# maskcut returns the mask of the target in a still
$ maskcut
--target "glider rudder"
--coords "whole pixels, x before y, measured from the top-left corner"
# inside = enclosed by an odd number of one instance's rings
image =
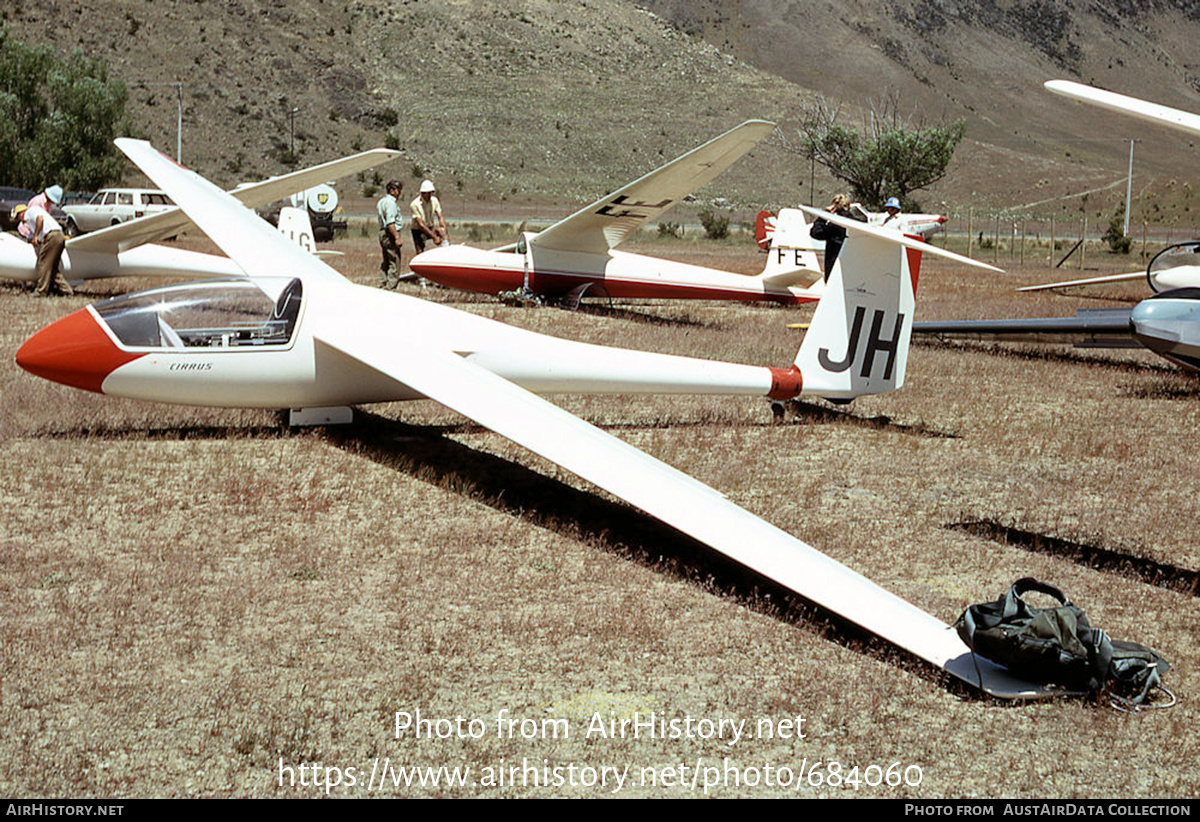
[[[841,251],[796,358],[807,393],[843,402],[862,395],[884,393],[903,386],[915,301],[915,272],[911,265],[920,259],[920,253],[872,235],[851,235]]]

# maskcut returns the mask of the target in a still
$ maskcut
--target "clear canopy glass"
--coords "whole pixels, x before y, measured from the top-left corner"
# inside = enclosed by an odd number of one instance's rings
[[[252,346],[285,346],[290,342],[301,308],[303,287],[297,278],[234,279],[178,284],[121,296],[98,303],[93,306],[103,322],[125,346],[136,348],[230,348]]]

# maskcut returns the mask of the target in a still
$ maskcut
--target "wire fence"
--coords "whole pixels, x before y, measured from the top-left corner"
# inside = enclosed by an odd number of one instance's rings
[[[1200,230],[1189,226],[1165,226],[1131,222],[1128,235],[1127,252],[1122,253],[1105,238],[1110,226],[1105,220],[1089,220],[1087,216],[1038,218],[1014,216],[987,210],[969,210],[952,215],[935,241],[939,245],[984,261],[1030,264],[1045,263],[1048,267],[1081,268],[1116,259],[1144,264],[1160,250],[1172,244],[1197,239],[1200,235]],[[1116,246],[1120,244],[1118,231]]]

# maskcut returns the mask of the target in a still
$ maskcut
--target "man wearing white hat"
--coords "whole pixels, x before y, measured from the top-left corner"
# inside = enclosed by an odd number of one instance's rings
[[[883,220],[881,224],[893,228],[898,227],[898,220],[901,210],[901,205],[899,199],[895,197],[890,197],[884,205],[884,209],[887,215]]]
[[[54,206],[61,206],[63,197],[63,189],[57,185],[50,185],[43,192],[28,200],[27,207],[39,207],[49,214]],[[23,222],[18,225],[18,232],[23,239],[29,241],[31,229]]]
[[[449,245],[448,230],[439,200],[435,195],[436,190],[434,184],[426,178],[421,184],[418,197],[410,203],[411,215],[411,230],[415,246],[415,253],[424,252],[427,242],[431,242],[434,247]]]

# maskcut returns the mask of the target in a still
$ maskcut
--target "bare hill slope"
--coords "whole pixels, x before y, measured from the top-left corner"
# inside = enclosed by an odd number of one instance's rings
[[[769,117],[794,130],[802,103],[816,90],[853,107],[891,91],[923,117],[967,117],[969,134],[950,178],[925,197],[931,206],[1011,207],[1045,200],[1044,209],[1080,211],[1080,202],[1059,197],[1100,187],[1087,208],[1110,209],[1122,199],[1127,136],[1145,138],[1137,164],[1139,190],[1166,221],[1188,220],[1190,190],[1171,182],[1196,166],[1194,148],[1156,129],[1130,124],[1047,95],[1039,86],[1049,77],[1074,77],[1200,111],[1189,44],[1199,32],[1197,3],[1077,3],[1070,0],[898,0],[894,3],[758,0],[689,3],[653,0],[649,11],[624,0],[512,0],[496,2],[410,0],[401,4],[372,0],[183,0],[136,4],[107,0],[80,5],[53,1],[6,9],[4,22],[18,39],[86,50],[132,87],[130,109],[137,131],[168,152],[175,146],[176,90],[152,83],[184,82],[183,162],[225,183],[287,169],[293,140],[298,161],[307,164],[370,145],[398,145],[410,158],[399,177],[436,176],[443,189],[467,197],[576,202],[610,189],[749,117]],[[819,175],[811,195],[807,163],[767,144],[722,177],[705,193],[748,205],[779,205],[826,197],[833,184]]]

